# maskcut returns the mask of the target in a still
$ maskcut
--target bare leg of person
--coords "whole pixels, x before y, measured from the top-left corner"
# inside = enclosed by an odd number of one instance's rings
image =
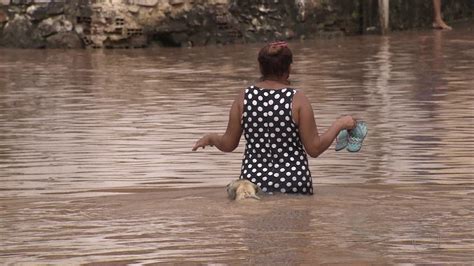
[[[434,19],[433,24],[433,28],[438,29],[451,30],[452,28],[443,21],[441,13],[441,0],[433,0]]]

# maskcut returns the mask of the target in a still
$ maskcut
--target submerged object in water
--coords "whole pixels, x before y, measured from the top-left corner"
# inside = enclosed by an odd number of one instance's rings
[[[260,190],[260,188],[255,184],[245,179],[240,179],[230,182],[226,187],[229,199],[234,200],[240,200],[248,198],[251,198],[259,200],[260,198],[256,195]]]

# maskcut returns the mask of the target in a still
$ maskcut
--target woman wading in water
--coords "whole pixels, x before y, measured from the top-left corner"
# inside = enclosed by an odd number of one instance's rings
[[[207,134],[197,141],[193,148],[193,152],[201,147],[215,146],[220,150],[226,152],[232,152],[238,145],[243,132],[246,140],[245,151],[241,170],[240,179],[246,179],[257,185],[265,192],[274,192],[308,194],[313,194],[312,179],[308,164],[307,155],[315,158],[327,150],[341,130],[350,130],[356,126],[356,121],[350,116],[344,116],[336,120],[326,132],[319,135],[311,105],[304,93],[290,86],[288,79],[290,74],[292,59],[292,54],[286,42],[274,42],[263,47],[258,54],[258,60],[262,77],[261,81],[245,89],[242,89],[234,101],[231,108],[226,132],[222,135],[214,133]]]

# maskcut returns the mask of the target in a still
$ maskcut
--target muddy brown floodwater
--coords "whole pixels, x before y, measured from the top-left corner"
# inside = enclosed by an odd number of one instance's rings
[[[315,196],[266,195],[261,201],[228,202],[223,186],[239,175],[244,140],[234,153],[225,154],[212,149],[190,152],[194,143],[203,133],[225,130],[229,106],[238,90],[258,79],[256,55],[261,45],[243,45],[186,49],[109,50],[79,51],[51,50],[0,50],[0,260],[1,264],[175,264],[303,264],[472,263],[474,259],[474,53],[474,31],[472,22],[455,26],[454,31],[412,31],[382,36],[363,36],[321,41],[291,42],[290,47],[295,55],[292,78],[292,85],[303,90],[311,101],[319,128],[324,131],[340,114],[353,114],[368,122],[369,134],[360,153],[334,152],[333,147],[319,158],[310,160],[315,190]]]

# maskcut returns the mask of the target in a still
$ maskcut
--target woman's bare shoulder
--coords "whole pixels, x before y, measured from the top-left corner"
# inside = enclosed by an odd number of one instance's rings
[[[239,108],[239,111],[242,112],[244,103],[245,96],[246,90],[248,88],[240,88],[237,93],[235,97],[234,102],[238,104]]]
[[[306,95],[302,89],[295,89],[295,92],[293,100],[294,104],[301,104],[308,103],[309,101]]]
[[[245,95],[246,91],[249,87],[250,86],[246,87],[245,87],[238,89],[237,97],[243,99]]]

